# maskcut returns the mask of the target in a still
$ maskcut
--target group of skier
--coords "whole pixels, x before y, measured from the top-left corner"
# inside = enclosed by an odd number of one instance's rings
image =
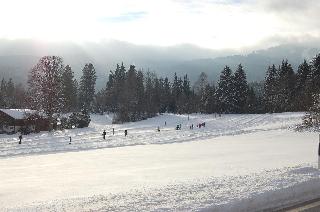
[[[197,126],[198,128],[205,127],[205,122],[197,124]],[[182,125],[180,124],[178,124],[175,129],[177,130],[181,130]],[[104,130],[102,134],[104,141],[106,138],[106,130]],[[23,143],[22,142],[22,134],[20,134],[18,138],[19,138],[19,144]],[[128,135],[128,131],[126,130],[124,130],[124,135],[126,136]],[[69,138],[69,144],[71,144],[72,138],[71,140],[71,135]],[[115,130],[113,127],[112,130],[113,135],[115,134]],[[190,129],[193,129],[193,124],[191,124],[190,127]],[[160,128],[158,125],[157,130],[159,132],[160,132]],[[165,122],[165,127],[166,125],[166,120]]]
[[[104,140],[105,138],[106,140],[106,130],[104,130],[102,134]],[[124,130],[124,135],[127,136],[128,135],[128,131],[126,130]],[[115,131],[113,127],[112,130],[113,136],[115,133]]]

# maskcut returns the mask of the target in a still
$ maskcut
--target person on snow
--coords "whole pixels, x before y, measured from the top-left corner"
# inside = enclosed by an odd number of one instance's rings
[[[22,134],[20,134],[19,137],[19,144],[23,143],[22,142]]]
[[[127,130],[124,131],[125,135],[126,137],[127,135]]]
[[[102,134],[103,135],[103,139],[105,139],[106,133],[105,129]]]

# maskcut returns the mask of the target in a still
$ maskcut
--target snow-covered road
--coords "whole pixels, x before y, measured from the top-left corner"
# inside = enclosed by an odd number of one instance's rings
[[[0,210],[55,211],[193,211],[201,210],[244,211],[275,207],[314,198],[320,196],[320,182],[317,161],[318,133],[298,133],[289,128],[300,122],[301,114],[253,115],[232,115],[216,118],[209,116],[195,115],[190,119],[195,122],[206,121],[206,128],[190,130],[187,129],[188,120],[183,116],[165,115],[133,124],[120,125],[114,126],[119,133],[123,128],[131,129],[131,137],[126,138],[116,135],[113,142],[124,140],[120,148],[108,148],[96,149],[88,144],[92,134],[105,128],[110,129],[113,125],[106,125],[97,117],[91,128],[84,131],[73,130],[74,136],[88,136],[88,140],[81,143],[72,145],[82,147],[88,151],[67,152],[71,149],[55,154],[45,154],[46,149],[40,148],[37,152],[29,150],[21,150],[13,142],[12,152],[2,153],[3,157],[0,161]],[[159,133],[154,130],[158,123],[163,122],[167,120],[167,131],[163,130]],[[186,127],[181,132],[169,129],[180,121]],[[50,135],[46,141],[47,148],[56,141],[54,135]],[[30,143],[40,142],[41,138],[37,136],[30,136]],[[162,142],[161,137],[167,138],[170,142]],[[137,144],[157,144],[128,146],[132,143]],[[10,141],[6,140],[6,145],[11,145]],[[10,154],[15,151],[21,152],[18,154]],[[142,140],[136,139],[140,134]],[[4,136],[4,140],[12,137]]]

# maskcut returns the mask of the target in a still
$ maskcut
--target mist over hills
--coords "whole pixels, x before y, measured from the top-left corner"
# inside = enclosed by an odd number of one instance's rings
[[[276,64],[280,64],[283,59],[287,59],[293,66],[295,70],[304,59],[309,60],[320,52],[319,45],[309,44],[287,44],[252,52],[242,56],[238,51],[230,50],[214,50],[202,48],[190,45],[180,45],[168,47],[146,46],[141,46],[119,41],[114,41],[95,43],[73,44],[75,43],[45,43],[26,40],[11,41],[9,40],[0,40],[0,77],[13,78],[15,82],[26,83],[29,70],[36,64],[41,56],[48,55],[58,55],[63,57],[65,64],[70,64],[75,74],[76,78],[80,78],[84,64],[90,62],[94,64],[98,75],[97,84],[98,89],[102,88],[105,84],[109,71],[115,69],[117,63],[123,62],[127,68],[130,64],[135,64],[138,69],[154,71],[160,76],[168,76],[171,80],[175,71],[179,75],[183,75],[187,74],[194,83],[201,72],[206,72],[212,81],[217,81],[220,73],[224,66],[228,64],[234,71],[236,67],[240,63],[244,66],[249,81],[259,81],[264,79],[266,70],[269,65]]]

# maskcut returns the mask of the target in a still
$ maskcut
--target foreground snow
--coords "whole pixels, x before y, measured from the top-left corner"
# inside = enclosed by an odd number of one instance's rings
[[[1,145],[0,174],[0,210],[17,211],[87,211],[91,210],[104,211],[213,211],[244,211],[279,207],[292,203],[302,201],[320,196],[320,182],[317,161],[318,134],[294,132],[291,128],[300,121],[303,114],[293,113],[284,114],[248,115],[228,115],[220,117],[193,115],[189,123],[207,122],[205,128],[191,130],[187,129],[188,121],[186,116],[165,115],[140,122],[114,126],[117,132],[114,137],[109,133],[107,142],[103,142],[100,135],[103,129],[111,129],[112,125],[106,124],[106,119],[96,116],[89,129],[64,132],[54,135],[30,135],[24,147],[19,146],[9,140],[15,137],[3,136]],[[61,137],[71,133],[80,140],[69,145]],[[43,154],[48,152],[78,150],[79,149],[94,149],[90,151],[66,152],[55,154]],[[166,120],[167,127],[159,133],[154,129]],[[184,129],[180,131],[171,130],[180,121]],[[124,128],[129,129],[129,136],[125,138],[121,133]],[[44,142],[37,150],[32,149],[42,142]],[[104,147],[126,146],[122,148],[104,148]],[[138,144],[163,144],[161,145],[136,145]],[[34,145],[32,148],[26,145]],[[5,149],[11,147],[10,151]]]

